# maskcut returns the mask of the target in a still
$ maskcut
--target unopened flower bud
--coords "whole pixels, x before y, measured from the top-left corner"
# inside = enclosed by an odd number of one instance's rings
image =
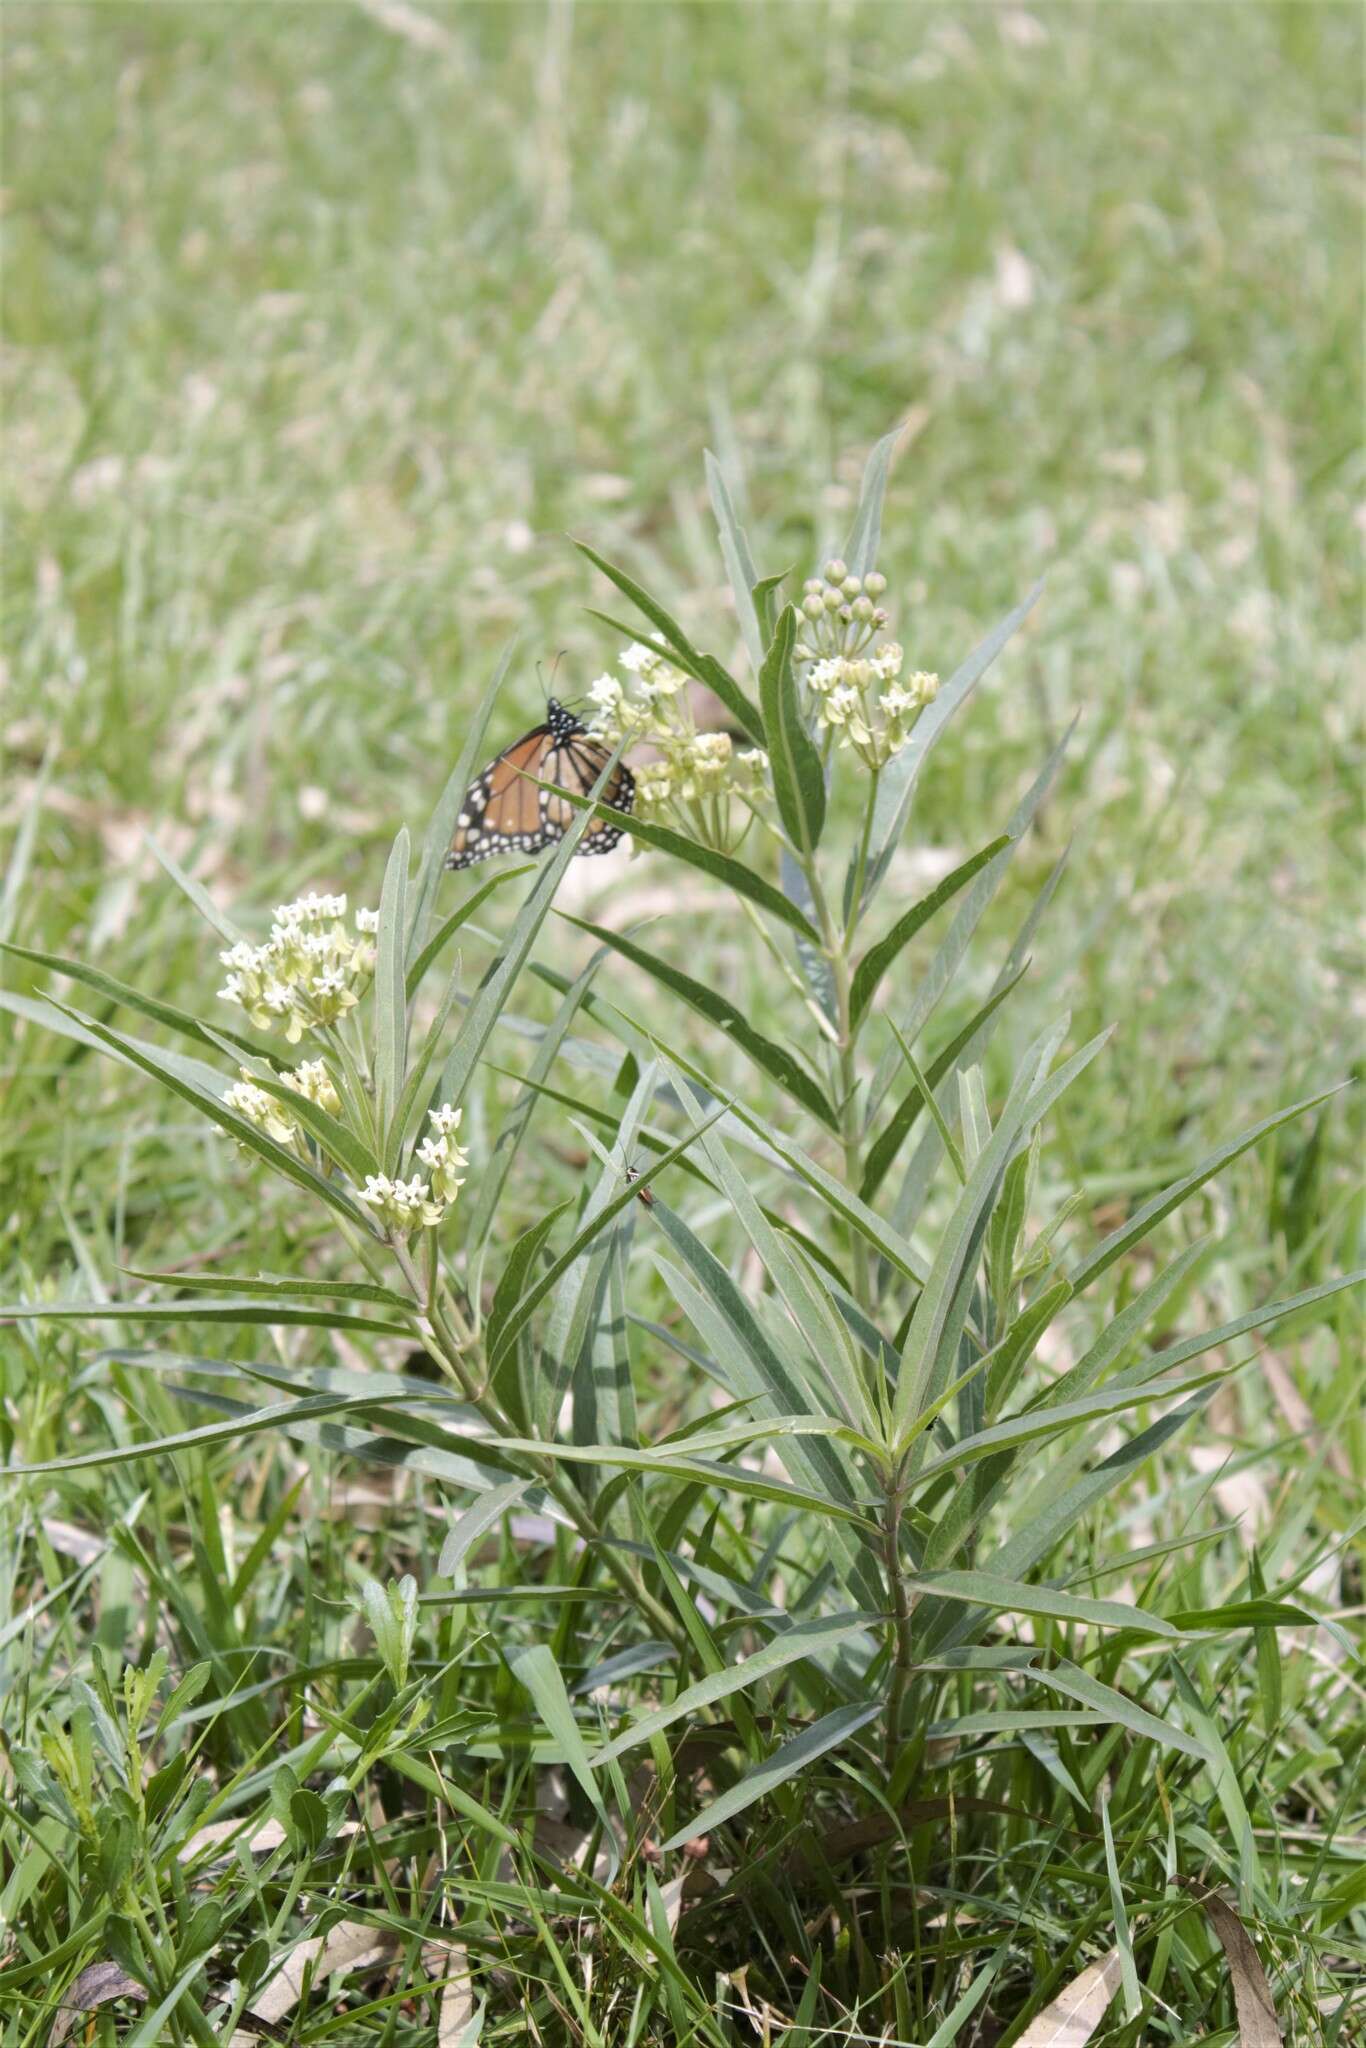
[[[851,607],[847,604],[841,604],[839,611],[839,616],[844,623],[851,623],[853,616],[853,612]]]
[[[852,610],[855,618],[866,621],[872,618],[874,614],[874,608],[871,600],[865,596],[859,596],[853,600]]]
[[[844,601],[842,593],[838,586],[831,584],[824,589],[823,596],[823,604],[827,611],[837,611]]]
[[[855,575],[851,574],[841,579],[841,587],[845,596],[854,599],[861,593],[863,587],[861,579]]]
[[[879,572],[873,571],[863,579],[863,588],[871,596],[875,598],[881,595],[887,587],[887,579]]]
[[[873,613],[873,619],[876,626],[880,628],[885,627],[890,621],[890,613],[884,608],[878,606]]]
[[[813,662],[816,658],[814,650],[803,642],[797,642],[793,652],[793,659],[799,664],[805,664]]]
[[[802,606],[802,610],[808,618],[817,619],[823,615],[825,607],[823,599],[818,590],[805,597]]]
[[[824,564],[824,575],[830,583],[841,583],[848,573],[847,565],[839,558],[832,558]]]
[[[822,580],[817,577],[805,579],[803,587],[805,594],[819,594],[823,588]]]

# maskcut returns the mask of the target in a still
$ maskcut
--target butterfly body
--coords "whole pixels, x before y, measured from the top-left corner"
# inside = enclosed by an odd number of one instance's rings
[[[495,757],[474,780],[466,794],[445,865],[458,870],[503,853],[537,853],[560,840],[575,817],[575,806],[541,784],[552,783],[581,796],[588,795],[611,755],[573,712],[551,697],[545,720]],[[632,811],[636,783],[629,769],[619,763],[601,795],[603,802],[624,813]],[[609,853],[623,836],[620,828],[594,818],[575,850],[584,856]]]

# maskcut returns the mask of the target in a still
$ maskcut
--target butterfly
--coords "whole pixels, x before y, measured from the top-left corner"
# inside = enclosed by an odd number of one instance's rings
[[[502,853],[538,853],[563,837],[575,815],[574,806],[537,783],[546,781],[587,797],[611,754],[574,713],[552,697],[548,701],[545,722],[533,728],[492,760],[473,781],[464,798],[445,867],[458,870]],[[610,853],[623,836],[621,828],[594,817],[575,850],[582,856]],[[632,811],[636,782],[630,770],[618,763],[599,800],[626,814]]]

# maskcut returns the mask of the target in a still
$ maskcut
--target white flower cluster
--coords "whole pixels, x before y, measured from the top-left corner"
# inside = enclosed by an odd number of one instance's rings
[[[667,819],[711,843],[727,846],[731,840],[729,806],[708,801],[739,795],[753,805],[767,793],[767,756],[759,749],[736,752],[727,732],[697,732],[685,690],[687,677],[656,647],[637,642],[624,650],[618,660],[629,681],[606,672],[589,687],[594,708],[591,730],[603,743],[613,747],[621,740],[654,745],[659,757],[636,771],[636,806],[641,816]]]
[[[249,1070],[242,1068],[242,1079],[225,1092],[224,1102],[271,1138],[282,1144],[291,1142],[297,1134],[298,1126],[283,1105],[252,1081]]]
[[[241,1079],[225,1092],[224,1102],[282,1145],[291,1142],[300,1134],[298,1124],[285,1106],[252,1080],[249,1069],[241,1068]],[[337,1090],[323,1061],[304,1062],[294,1071],[282,1070],[278,1078],[286,1087],[334,1115],[340,1111],[341,1105]]]
[[[422,1142],[416,1156],[428,1170],[428,1180],[416,1175],[408,1181],[377,1175],[368,1176],[360,1197],[393,1234],[405,1236],[418,1229],[436,1227],[465,1182],[460,1170],[468,1164],[468,1155],[453,1138],[462,1118],[461,1109],[445,1103],[429,1115],[436,1133]]]
[[[377,913],[361,909],[354,914],[355,933],[344,925],[347,903],[345,895],[310,894],[276,909],[269,941],[256,948],[242,941],[219,955],[230,971],[219,996],[240,1005],[258,1030],[281,1026],[289,1043],[298,1043],[305,1030],[333,1024],[359,1001],[359,992],[375,971]]]
[[[805,624],[793,658],[814,698],[817,727],[843,747],[852,747],[870,767],[880,768],[903,748],[922,709],[938,694],[939,676],[921,670],[902,680],[903,648],[893,640],[874,645],[878,634],[889,622],[889,613],[875,602],[886,589],[886,579],[876,572],[860,577],[849,572],[844,561],[834,557],[824,565],[823,576],[807,580],[802,605]]]
[[[871,657],[830,656],[812,664],[806,678],[807,686],[817,698],[817,723],[823,732],[837,734],[841,747],[852,746],[870,767],[881,767],[904,747],[920,712],[938,694],[939,676],[919,670],[904,680],[899,677],[904,653],[896,642],[886,644]]]

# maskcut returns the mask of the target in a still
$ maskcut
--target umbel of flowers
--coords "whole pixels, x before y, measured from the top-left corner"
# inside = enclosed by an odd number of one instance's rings
[[[464,1184],[462,1169],[468,1164],[468,1154],[454,1139],[463,1114],[460,1108],[445,1103],[429,1114],[434,1131],[418,1148],[416,1157],[428,1171],[427,1181],[417,1174],[408,1181],[381,1176],[369,1175],[359,1197],[394,1236],[405,1236],[420,1228],[436,1227]]]
[[[804,586],[802,636],[794,650],[794,662],[814,702],[815,720],[828,747],[852,748],[870,768],[879,769],[904,747],[923,708],[938,694],[939,677],[920,670],[902,679],[903,651],[898,642],[878,640],[890,617],[877,601],[886,588],[885,578],[875,572],[859,578],[838,557],[825,563],[823,576],[809,579]]]
[[[649,744],[658,749],[658,757],[636,770],[636,806],[640,815],[672,823],[720,850],[731,850],[742,837],[767,789],[765,753],[757,749],[735,750],[729,734],[721,731],[698,732],[688,699],[685,675],[655,647],[637,642],[624,649],[618,660],[627,680],[606,672],[589,687],[594,709],[589,729],[607,746]],[[738,830],[730,801],[735,797],[743,804]]]
[[[230,971],[218,995],[241,1006],[257,1029],[282,1028],[289,1043],[297,1045],[306,1029],[319,1029],[336,1023],[356,1002],[375,970],[377,913],[362,908],[354,913],[354,933],[346,926],[347,897],[312,893],[277,908],[269,939],[260,947],[241,942],[222,952],[219,958]]]
[[[225,1092],[225,1102],[280,1144],[292,1142],[298,1135],[298,1125],[286,1106],[254,1082],[248,1069],[241,1068],[242,1079]],[[340,1112],[341,1104],[337,1090],[323,1061],[303,1062],[296,1070],[282,1070],[277,1078],[289,1089],[335,1116]]]

